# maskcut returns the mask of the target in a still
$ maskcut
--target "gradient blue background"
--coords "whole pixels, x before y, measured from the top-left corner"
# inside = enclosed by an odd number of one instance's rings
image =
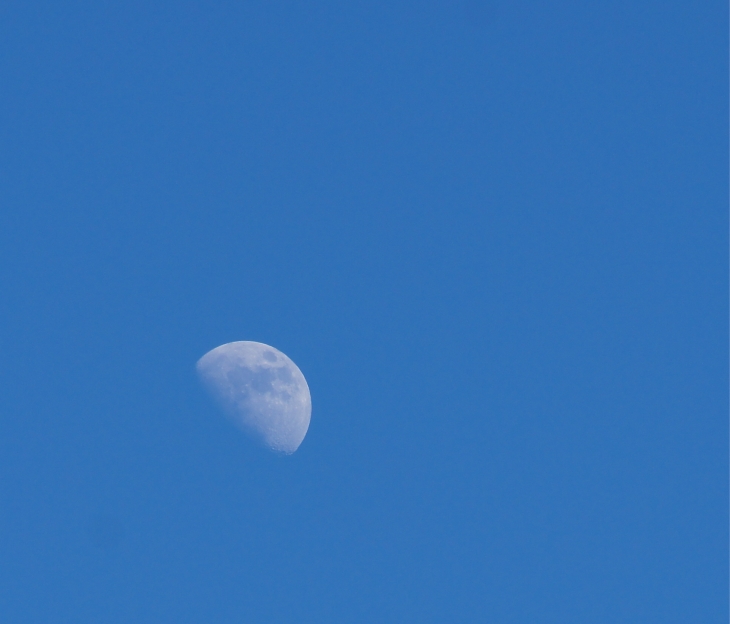
[[[642,623],[726,623],[728,615],[728,426],[727,5],[721,1],[524,2],[462,0],[407,2],[48,2],[12,0],[0,8],[0,620],[11,623]],[[315,405],[309,433],[296,455],[281,459],[256,448],[216,412],[195,380],[194,363],[208,349],[233,340],[262,340],[289,354],[307,376]]]

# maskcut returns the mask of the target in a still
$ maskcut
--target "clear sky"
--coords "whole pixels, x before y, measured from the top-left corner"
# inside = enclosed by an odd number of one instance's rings
[[[14,624],[365,623],[722,623],[728,619],[728,45],[726,1],[456,1],[2,1],[0,14],[0,620]],[[217,412],[195,378],[195,362],[208,350],[234,340],[264,341],[290,356],[306,376],[314,402],[310,431],[296,454],[281,458],[256,447]]]

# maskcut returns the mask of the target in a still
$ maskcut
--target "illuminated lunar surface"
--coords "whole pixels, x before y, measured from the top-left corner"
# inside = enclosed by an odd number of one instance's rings
[[[252,438],[264,446],[278,453],[290,454],[297,450],[307,433],[311,415],[311,398],[309,389],[303,374],[290,358],[273,347],[258,342],[240,341],[222,345],[208,352],[198,361],[196,366],[199,377],[214,399],[230,419]]]

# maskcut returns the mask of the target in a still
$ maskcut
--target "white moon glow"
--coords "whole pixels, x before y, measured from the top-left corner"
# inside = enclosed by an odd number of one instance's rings
[[[222,345],[206,353],[197,363],[196,367],[202,382],[227,415],[242,429],[261,444],[277,452],[290,454],[297,450],[308,430],[311,414],[311,398],[309,389],[303,374],[290,358],[273,347],[258,342],[240,341]]]

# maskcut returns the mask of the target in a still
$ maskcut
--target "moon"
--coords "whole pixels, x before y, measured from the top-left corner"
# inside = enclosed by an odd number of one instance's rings
[[[199,377],[210,394],[230,419],[253,439],[272,451],[287,455],[295,452],[305,437],[310,423],[311,413],[311,395],[303,374],[293,361],[282,352],[263,343],[248,341],[237,341],[218,346],[201,357],[196,366]]]

